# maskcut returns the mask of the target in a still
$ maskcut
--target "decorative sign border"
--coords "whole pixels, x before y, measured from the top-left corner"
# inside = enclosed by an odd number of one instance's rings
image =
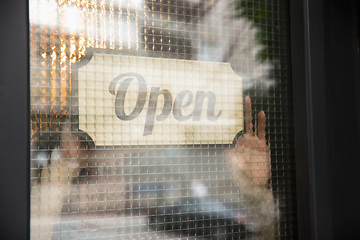
[[[79,65],[73,69],[73,90],[77,99],[73,113],[78,116],[78,129],[85,132],[93,139],[96,146],[167,145],[192,144],[232,144],[235,135],[243,129],[243,104],[241,78],[234,72],[229,63],[207,62],[161,58],[156,58],[100,53],[93,53],[88,61]]]

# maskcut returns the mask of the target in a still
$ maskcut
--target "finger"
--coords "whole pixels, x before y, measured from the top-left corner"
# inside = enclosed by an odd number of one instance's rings
[[[254,134],[253,133],[252,114],[251,104],[251,100],[249,96],[246,96],[245,99],[245,127],[246,133]]]
[[[265,140],[265,136],[266,134],[265,130],[266,122],[266,117],[264,112],[262,111],[258,113],[258,128],[257,126],[258,132],[258,138],[261,140]]]

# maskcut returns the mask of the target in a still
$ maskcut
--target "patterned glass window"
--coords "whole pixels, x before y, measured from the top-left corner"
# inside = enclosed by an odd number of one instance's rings
[[[31,239],[292,239],[297,238],[295,180],[293,145],[292,95],[289,43],[289,16],[288,1],[271,0],[44,0],[29,0],[30,22],[31,139]]]

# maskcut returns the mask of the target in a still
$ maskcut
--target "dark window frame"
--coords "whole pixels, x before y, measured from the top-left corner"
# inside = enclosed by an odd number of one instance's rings
[[[290,0],[291,21],[292,73],[294,89],[295,153],[296,158],[298,225],[299,238],[304,240],[327,239],[348,239],[353,236],[357,236],[357,229],[360,224],[360,219],[357,215],[360,211],[360,191],[357,191],[360,180],[360,175],[357,171],[360,167],[358,154],[360,143],[360,98],[356,96],[360,88],[359,23],[359,3],[355,0],[341,2],[330,0]],[[0,81],[0,158],[1,162],[0,183],[1,226],[0,239],[29,239],[30,208],[29,203],[30,190],[29,179],[29,89],[28,2],[24,0],[0,1],[0,30],[1,34],[0,47],[1,62],[0,67],[1,76]]]
[[[0,205],[3,210],[0,216],[1,224],[0,239],[29,239],[29,232],[30,210],[29,201],[30,194],[29,177],[30,142],[29,121],[29,72],[28,3],[24,0],[17,0],[15,1],[1,1],[0,8],[0,30],[1,34],[0,45],[0,132],[1,139],[0,142],[0,159],[1,163],[0,174],[0,188],[1,194],[0,201]]]
[[[356,94],[360,90],[359,17],[359,10],[360,4],[355,0],[341,2],[332,0],[300,0],[291,2],[292,68],[294,104],[295,150],[297,186],[298,224],[299,239],[351,239],[358,235],[358,228],[360,221],[356,214],[360,212],[360,192],[358,187],[360,183],[360,176],[357,172],[360,168],[359,154],[360,138],[360,99]]]

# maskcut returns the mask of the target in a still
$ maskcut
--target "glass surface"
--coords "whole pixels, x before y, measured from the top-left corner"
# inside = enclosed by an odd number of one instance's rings
[[[31,239],[292,239],[296,238],[296,206],[293,144],[292,105],[289,52],[288,10],[286,1],[273,0],[77,0],[29,0],[30,22],[31,144]]]

